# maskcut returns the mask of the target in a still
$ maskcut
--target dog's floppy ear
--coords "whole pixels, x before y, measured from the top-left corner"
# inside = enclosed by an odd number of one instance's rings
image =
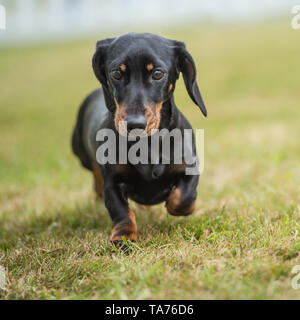
[[[185,85],[188,93],[190,97],[196,105],[198,105],[202,112],[204,116],[207,116],[207,111],[201,95],[198,86],[196,79],[196,69],[194,61],[190,54],[187,50],[183,42],[176,41],[176,47],[175,45],[176,55],[177,61],[178,71],[182,73]]]
[[[92,64],[94,72],[98,80],[101,82],[102,86],[107,87],[105,69],[105,63],[107,51],[107,49],[112,42],[115,38],[106,38],[108,39],[101,40],[97,42],[96,47],[96,52],[95,52],[92,60]]]

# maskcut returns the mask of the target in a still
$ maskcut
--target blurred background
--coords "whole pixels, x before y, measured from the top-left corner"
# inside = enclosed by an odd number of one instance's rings
[[[183,26],[187,24],[204,22],[225,23],[242,23],[256,19],[263,20],[267,18],[290,14],[292,6],[298,2],[294,0],[225,0],[188,0],[184,1],[178,0],[169,1],[165,0],[154,0],[150,2],[145,0],[25,0],[1,0],[0,4],[5,6],[7,13],[7,29],[5,33],[1,32],[1,44],[8,43],[18,43],[32,41],[46,41],[50,39],[90,36],[91,34],[115,32],[125,33],[136,28],[150,30],[162,30],[166,28]]]
[[[151,0],[0,0],[0,5],[6,9],[6,28],[0,30],[0,247],[11,254],[11,270],[21,272],[10,279],[23,277],[22,272],[28,263],[26,259],[19,261],[20,269],[14,269],[15,251],[8,249],[21,246],[24,241],[35,250],[37,240],[41,248],[64,237],[64,241],[72,243],[74,233],[84,239],[87,230],[105,230],[104,240],[110,231],[110,222],[104,208],[89,206],[94,199],[91,175],[81,167],[71,151],[70,139],[79,105],[86,95],[99,85],[93,73],[91,62],[97,40],[131,31],[157,33],[170,38],[184,41],[197,66],[197,80],[209,113],[206,119],[188,97],[181,77],[176,85],[175,100],[194,128],[205,128],[205,168],[200,182],[196,217],[204,213],[214,215],[226,208],[232,218],[240,213],[250,225],[257,215],[284,221],[283,233],[279,232],[275,247],[286,230],[286,215],[300,210],[300,148],[299,144],[300,94],[300,31],[291,28],[292,7],[300,1],[278,0]],[[236,298],[253,296],[285,298],[298,295],[286,286],[277,291],[254,275],[250,282],[231,285],[225,296]],[[13,289],[7,295],[14,298],[40,297],[30,284],[26,292],[12,282]],[[155,220],[137,214],[141,235],[147,237],[147,227]],[[151,210],[151,215],[157,215],[156,220],[165,219],[166,213],[163,207]],[[226,286],[227,277],[223,275],[218,283],[225,285],[221,291],[212,292],[212,296],[224,298],[222,291]],[[282,240],[291,249],[297,236]],[[51,282],[41,278],[41,284],[34,284],[41,290]],[[197,293],[186,288],[185,297],[198,297]],[[270,248],[256,234],[257,244]],[[271,249],[261,257],[275,256]],[[153,231],[161,234],[158,227],[154,224]],[[263,234],[272,234],[273,226]],[[220,230],[227,223],[220,221]],[[259,262],[254,269],[260,271]],[[117,297],[108,294],[108,298]]]
[[[300,30],[295,30],[291,27],[292,7],[298,2],[286,0],[225,0],[194,0],[178,1],[154,0],[150,2],[139,0],[0,0],[6,12],[6,29],[0,30],[0,134],[1,138],[0,159],[0,188],[5,194],[11,190],[23,190],[25,185],[38,187],[42,184],[50,188],[53,184],[63,188],[70,183],[75,189],[85,181],[89,181],[89,175],[79,168],[77,159],[71,154],[69,141],[79,104],[88,93],[99,85],[91,69],[91,60],[97,40],[131,31],[159,33],[164,36],[184,41],[195,60],[198,71],[198,82],[206,103],[209,115],[208,119],[204,119],[190,100],[181,81],[178,82],[175,97],[179,107],[193,123],[195,128],[206,128],[206,146],[204,180],[209,176],[206,189],[233,197],[232,188],[240,194],[242,190],[250,197],[253,185],[251,181],[257,177],[258,183],[265,181],[257,171],[264,175],[271,174],[270,168],[275,169],[271,179],[278,179],[282,172],[277,165],[294,160],[286,154],[289,145],[297,144],[299,106],[299,66]],[[262,162],[269,168],[265,172]],[[275,165],[270,167],[270,157]],[[236,177],[240,183],[232,183]]]

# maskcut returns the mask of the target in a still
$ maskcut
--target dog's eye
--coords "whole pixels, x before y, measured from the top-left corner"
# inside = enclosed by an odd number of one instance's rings
[[[117,80],[120,80],[122,76],[122,74],[119,70],[115,70],[111,72],[112,77]]]
[[[159,80],[164,76],[164,72],[163,72],[160,70],[154,70],[152,74],[152,78],[155,80]]]

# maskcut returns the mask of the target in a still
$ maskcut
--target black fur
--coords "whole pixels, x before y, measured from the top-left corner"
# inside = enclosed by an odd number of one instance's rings
[[[176,107],[173,96],[176,81],[181,71],[188,94],[206,117],[207,113],[196,80],[196,68],[192,57],[186,49],[184,43],[150,34],[138,34],[130,33],[120,37],[102,40],[97,43],[96,51],[93,57],[93,70],[102,87],[89,95],[84,101],[80,107],[75,128],[72,137],[72,148],[84,167],[90,170],[95,170],[96,156],[97,149],[101,143],[96,141],[97,130],[104,128],[111,128],[120,140],[119,133],[115,125],[117,109],[125,105],[126,115],[126,121],[130,122],[133,127],[148,126],[146,111],[147,106],[155,106],[155,110],[159,110],[159,116],[158,129],[167,129],[171,130],[175,128],[182,130],[192,128],[188,121]],[[128,207],[128,197],[139,203],[150,205],[165,201],[169,212],[176,215],[185,215],[191,213],[197,193],[198,175],[192,176],[185,175],[185,165],[177,165],[171,162],[170,164],[130,164],[122,165],[114,164],[96,165],[101,172],[104,182],[103,190],[105,203],[115,227],[119,224],[117,236],[113,233],[111,239],[117,241],[120,234],[131,240],[135,239],[129,226],[133,224]],[[196,154],[194,142],[190,147]],[[172,149],[177,146],[172,143]],[[153,119],[157,120],[156,115]]]

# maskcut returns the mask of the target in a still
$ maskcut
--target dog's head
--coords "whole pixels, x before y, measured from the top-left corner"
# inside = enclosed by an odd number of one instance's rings
[[[164,102],[168,101],[172,95],[180,72],[182,72],[185,85],[189,95],[195,104],[199,106],[203,114],[206,116],[207,112],[200,93],[196,80],[196,68],[192,57],[187,51],[183,42],[167,39],[157,35],[149,34],[140,34],[130,33],[119,37],[106,39],[97,42],[96,51],[93,57],[93,67],[96,77],[101,82],[104,92],[107,106],[114,115],[116,129],[120,131],[119,123],[126,120],[127,126],[127,131],[134,129],[141,129],[145,130],[147,134],[151,134],[151,130],[160,128],[162,109],[164,106]]]

